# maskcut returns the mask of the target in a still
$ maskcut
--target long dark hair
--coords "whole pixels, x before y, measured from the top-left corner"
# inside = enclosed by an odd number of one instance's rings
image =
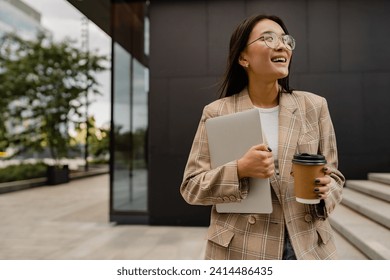
[[[267,19],[271,20],[279,24],[282,28],[285,34],[289,34],[285,25],[279,17],[271,15],[272,16],[262,15],[256,15],[246,19],[236,28],[231,37],[230,42],[228,61],[226,71],[221,85],[219,91],[219,98],[230,96],[238,93],[248,85],[248,77],[246,72],[238,62],[241,53],[247,45],[250,34],[257,23],[262,20]],[[289,75],[284,78],[278,80],[278,83],[281,87],[283,92],[291,93],[292,91],[289,85]],[[290,71],[291,61],[288,67]]]

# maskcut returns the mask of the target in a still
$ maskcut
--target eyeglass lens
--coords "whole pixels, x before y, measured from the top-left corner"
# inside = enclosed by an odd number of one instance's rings
[[[275,48],[278,46],[280,38],[282,41],[289,50],[293,50],[295,47],[295,41],[292,36],[288,35],[283,35],[279,37],[277,34],[273,33],[269,33],[263,36],[264,40],[267,46],[271,48]]]

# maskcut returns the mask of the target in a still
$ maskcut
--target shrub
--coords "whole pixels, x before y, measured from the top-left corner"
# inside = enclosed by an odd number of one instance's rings
[[[0,183],[22,180],[37,178],[42,177],[46,177],[47,173],[47,165],[43,163],[39,163],[35,164],[29,164],[11,165],[0,169]]]

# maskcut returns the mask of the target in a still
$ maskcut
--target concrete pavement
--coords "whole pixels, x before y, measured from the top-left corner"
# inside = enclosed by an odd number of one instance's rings
[[[187,260],[203,258],[206,228],[202,227],[178,227],[160,226],[126,225],[117,226],[110,223],[108,218],[109,208],[109,175],[100,175],[83,179],[73,180],[67,184],[52,186],[46,186],[4,194],[0,195],[0,260],[47,260],[51,259],[58,260],[82,260],[86,259],[95,260],[145,259],[158,260],[182,259]],[[337,239],[342,259],[365,259],[367,258],[337,235]]]

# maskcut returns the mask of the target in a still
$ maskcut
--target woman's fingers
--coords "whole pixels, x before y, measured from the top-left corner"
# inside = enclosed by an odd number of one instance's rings
[[[326,176],[317,178],[315,180],[316,188],[315,186],[314,192],[319,196],[317,197],[321,199],[325,199],[329,196],[328,195],[330,189],[328,185],[331,181],[330,177],[327,174]]]

